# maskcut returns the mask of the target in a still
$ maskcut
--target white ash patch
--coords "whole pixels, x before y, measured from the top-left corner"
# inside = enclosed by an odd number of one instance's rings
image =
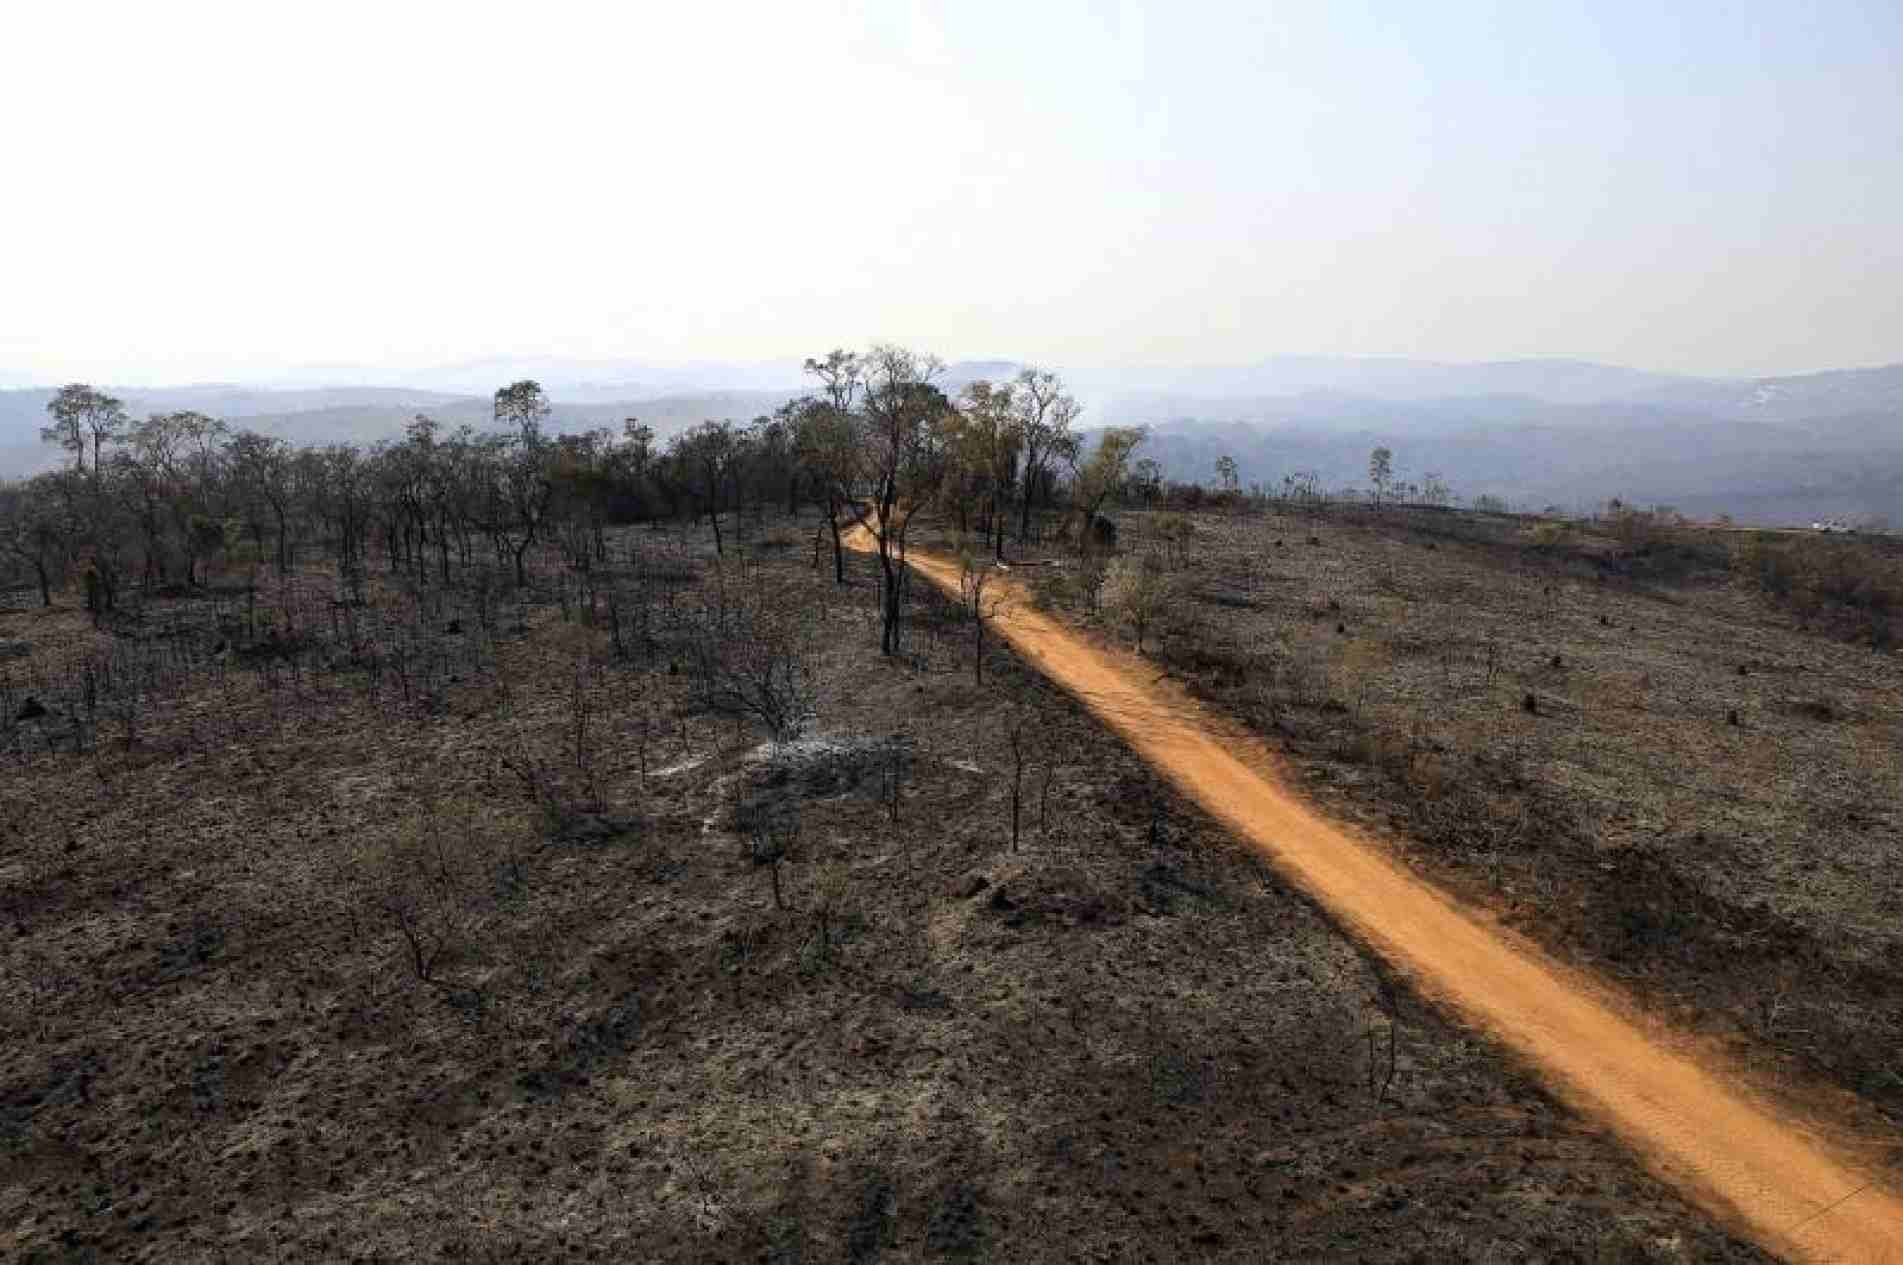
[[[649,776],[656,777],[665,777],[674,776],[691,771],[706,763],[708,756],[704,754],[686,758],[661,768],[652,770]]]

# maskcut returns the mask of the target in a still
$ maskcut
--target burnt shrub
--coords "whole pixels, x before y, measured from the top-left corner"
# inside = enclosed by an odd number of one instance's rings
[[[1802,538],[1778,540],[1758,536],[1741,545],[1733,555],[1732,572],[1761,593],[1771,604],[1787,608],[1807,622],[1813,619],[1832,627],[1838,634],[1868,641],[1877,649],[1887,649],[1894,642],[1894,617],[1903,610],[1903,563],[1873,542]]]

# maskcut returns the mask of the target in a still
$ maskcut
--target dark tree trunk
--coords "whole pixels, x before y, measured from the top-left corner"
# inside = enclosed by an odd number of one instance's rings
[[[844,585],[846,581],[843,557],[843,546],[836,507],[829,507],[828,520],[832,537],[835,578],[836,584]]]
[[[984,622],[982,610],[982,592],[981,589],[974,599],[975,653],[974,665],[975,683],[981,685],[982,679],[984,644]],[[1014,800],[1014,842],[1015,840],[1015,804]]]
[[[1012,849],[1015,853],[1019,848],[1023,775],[1025,765],[1022,730],[1020,725],[1013,725],[1010,736],[1011,746],[1014,762],[1014,778],[1012,792],[1011,820],[1012,832]]]
[[[882,632],[881,650],[884,656],[896,655],[898,648],[899,597],[899,575],[888,543],[882,540],[880,551],[882,570],[881,612]]]

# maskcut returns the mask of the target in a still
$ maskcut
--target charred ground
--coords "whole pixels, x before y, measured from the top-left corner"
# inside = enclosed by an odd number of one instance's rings
[[[853,558],[845,586],[812,564],[810,519],[743,522],[724,559],[697,528],[627,533],[587,582],[548,565],[518,590],[502,575],[446,586],[374,576],[359,604],[318,571],[156,594],[99,630],[69,604],[0,615],[6,659],[0,950],[0,1242],[23,1260],[531,1259],[808,1260],[1021,1259],[1748,1260],[1759,1256],[1715,1229],[1496,1052],[1410,995],[1064,698],[994,645],[981,687],[958,606],[916,586],[902,655],[881,658],[873,564]],[[740,644],[797,657],[799,736],[777,743],[708,683],[721,671],[771,669]],[[1220,554],[1190,572],[1228,585]],[[50,714],[16,722],[29,694]],[[1318,593],[1290,582],[1291,611]]]
[[[1200,696],[1279,743],[1308,792],[1379,834],[1464,897],[1496,908],[1563,958],[1603,971],[1676,1020],[1729,1041],[1782,1088],[1838,1087],[1856,1097],[1837,1104],[1880,1134],[1894,1130],[1903,1097],[1903,843],[1902,672],[1891,623],[1903,606],[1903,571],[1893,542],[1702,529],[1637,515],[1574,522],[1438,510],[1361,508],[1312,513],[1141,514],[1122,519],[1122,552],[1163,559],[1171,592],[1149,652]],[[1045,601],[1127,638],[1127,626],[1096,606],[1091,566],[1040,571]]]

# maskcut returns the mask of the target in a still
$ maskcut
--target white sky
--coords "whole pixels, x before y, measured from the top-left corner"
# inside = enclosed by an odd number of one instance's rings
[[[884,337],[957,356],[1010,356],[1063,364],[1240,362],[1280,353],[1390,354],[1462,360],[1557,354],[1693,372],[1781,372],[1903,358],[1903,5],[1874,3],[1170,3],[1016,0],[851,5],[808,3],[99,3],[23,0],[7,9],[0,120],[0,378],[170,380],[262,376],[318,361],[413,367],[496,354],[693,359],[781,358]]]

